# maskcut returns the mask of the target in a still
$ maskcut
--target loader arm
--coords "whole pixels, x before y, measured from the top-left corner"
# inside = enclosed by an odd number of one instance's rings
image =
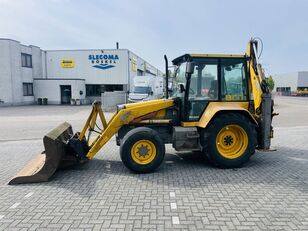
[[[120,110],[115,113],[108,123],[107,123],[103,112],[101,107],[101,103],[97,102],[93,103],[92,110],[80,134],[79,139],[80,141],[84,139],[87,129],[89,132],[88,139],[90,149],[86,155],[87,159],[92,159],[97,153],[123,125],[129,124],[132,121],[137,118],[148,114],[157,111],[171,107],[175,102],[171,99],[166,100],[162,99],[160,100],[156,100],[145,102],[119,106]],[[91,133],[94,129],[98,114],[99,116],[104,128],[94,140],[90,145],[90,139]]]

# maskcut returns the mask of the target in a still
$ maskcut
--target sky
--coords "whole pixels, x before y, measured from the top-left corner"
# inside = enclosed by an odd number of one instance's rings
[[[264,45],[261,61],[267,75],[272,75],[289,72],[308,70],[308,0],[258,0],[254,1],[240,0],[192,0],[186,1],[172,0],[57,0],[0,0],[0,38],[8,38],[17,40],[26,45],[35,45],[44,50],[61,49],[113,49],[118,41],[121,48],[129,49],[161,70],[164,70],[164,53],[171,60],[185,53],[209,53],[244,54],[247,43],[251,37],[260,37]]]

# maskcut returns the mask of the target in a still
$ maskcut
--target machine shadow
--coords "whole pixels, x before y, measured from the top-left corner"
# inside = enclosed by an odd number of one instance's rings
[[[201,154],[192,152],[171,154],[166,152],[164,163],[156,172],[145,174],[137,174],[132,172],[125,167],[120,160],[106,160],[97,158],[84,165],[65,170],[58,171],[49,182],[43,183],[49,186],[62,188],[73,192],[85,197],[90,197],[95,194],[112,183],[109,178],[113,178],[117,183],[122,181],[128,189],[136,184],[131,185],[127,182],[133,178],[141,184],[146,183],[150,183],[160,185],[167,185],[171,188],[203,188],[211,185],[220,184],[247,184],[252,186],[257,185],[265,185],[290,187],[303,192],[308,192],[308,156],[305,150],[287,148],[281,146],[277,152],[256,152],[248,163],[241,168],[233,169],[221,169],[213,167],[205,160]]]

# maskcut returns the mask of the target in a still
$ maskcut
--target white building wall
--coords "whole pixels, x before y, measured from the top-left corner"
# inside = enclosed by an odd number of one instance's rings
[[[32,45],[28,46],[20,44],[18,41],[7,39],[0,39],[0,105],[10,105],[31,104],[37,101],[37,98],[48,98],[50,103],[60,103],[60,85],[72,85],[72,99],[85,99],[86,93],[85,84],[99,84],[106,85],[110,84],[119,85],[123,85],[123,91],[126,92],[133,84],[133,79],[137,74],[137,69],[142,70],[146,75],[146,71],[156,75],[159,71],[140,57],[126,49],[82,50],[63,50],[43,51],[38,47]],[[94,57],[104,55],[117,55],[117,59],[108,64],[112,65],[112,68],[101,68],[93,67],[105,63],[105,59],[91,60],[90,56]],[[32,68],[21,66],[21,53],[32,55]],[[33,83],[34,96],[23,96],[23,83]],[[60,62],[64,59],[69,59],[74,60],[74,67],[70,68],[63,68]],[[83,95],[78,94],[83,90]]]
[[[277,87],[289,87],[291,88],[291,92],[295,92],[297,90],[298,82],[298,72],[292,72],[294,73],[289,73],[277,75],[273,76],[273,78],[275,82],[275,86],[273,90],[273,92],[276,92]]]
[[[307,87],[308,89],[308,71],[302,71],[298,73],[298,87]]]
[[[0,98],[1,104],[10,105],[17,105],[30,104],[34,103],[34,96],[23,96],[23,83],[33,83],[33,78],[34,76],[38,78],[42,75],[42,67],[40,55],[40,48],[33,46],[29,46],[21,45],[18,41],[7,39],[0,39]],[[21,64],[21,53],[32,55],[32,62],[33,66],[32,68],[22,67]]]
[[[19,42],[11,41],[10,42],[10,59],[11,71],[12,91],[12,104],[17,105],[22,104],[24,96],[23,95],[22,75],[21,66],[21,47]]]
[[[6,105],[11,104],[13,100],[12,91],[11,71],[10,48],[10,40],[8,40],[0,39],[0,90],[0,105]]]
[[[48,51],[46,52],[47,72],[47,78],[60,78],[69,79],[73,78],[82,79],[86,79],[86,84],[128,84],[128,51],[123,49],[119,50],[86,50]],[[110,63],[114,67],[107,69],[102,69],[94,67],[93,66],[101,64],[101,60],[93,60],[94,64],[89,58],[90,54],[94,56],[99,55],[117,55],[118,59],[114,62]],[[74,68],[65,68],[61,67],[61,59],[69,59],[74,60]]]
[[[137,77],[137,70],[141,68],[140,65],[138,68],[138,63],[140,64],[141,62],[139,57],[133,53],[131,52],[129,52],[129,59],[128,70],[129,74],[128,76],[129,86],[127,90],[130,91],[132,91],[133,87],[133,80],[136,75]]]
[[[35,79],[34,81],[35,101],[37,102],[38,98],[47,98],[48,100],[48,104],[61,104],[61,91],[60,86],[63,85],[71,85],[71,89],[72,99],[79,99],[83,101],[85,98],[85,80],[68,80],[50,79],[48,80],[44,79]],[[84,92],[82,93],[84,94],[80,95],[80,91]]]
[[[32,71],[31,68],[26,69],[22,67],[21,66],[21,52],[27,53],[31,55],[31,49],[22,45],[18,42],[13,40],[8,40],[9,52],[9,56],[10,64],[9,62],[10,70],[11,92],[12,98],[11,96],[11,101],[7,102],[10,105],[14,105],[31,104],[35,101],[33,96],[24,96],[23,93],[23,82],[33,83]]]
[[[139,70],[143,71],[143,75],[149,75],[158,76],[162,76],[160,71],[156,68],[141,58],[135,54],[133,52],[129,51],[129,73],[130,91],[134,90],[133,89],[133,81],[134,77],[138,74],[137,70]],[[135,70],[133,66],[135,64],[136,61],[136,65]]]
[[[43,78],[43,67],[45,66],[43,62],[42,61],[42,52],[40,48],[36,46],[31,45],[30,48],[31,48],[32,60],[33,67],[32,68],[32,73],[33,79],[38,78]]]
[[[18,64],[20,66],[22,78],[22,82],[29,83],[33,83],[33,68],[25,67],[21,67],[21,53],[23,53],[31,55],[32,53],[31,47],[26,46],[22,45],[20,45],[19,59],[20,60]],[[33,65],[33,56],[32,58],[32,67]],[[17,57],[17,54],[16,55]]]
[[[45,78],[43,79],[47,78],[47,71],[46,56],[46,51],[41,51],[41,55],[42,71],[42,78]]]
[[[22,87],[15,90],[21,93],[20,98],[21,104],[30,104],[34,103],[34,96],[23,96],[23,83],[32,83],[33,85],[33,69],[34,65],[33,61],[36,57],[33,56],[31,46],[20,45],[19,43],[19,52],[15,54],[19,61],[18,65],[21,72],[21,80],[19,80],[20,86],[18,87]],[[32,68],[28,67],[22,67],[21,62],[21,53],[32,55]],[[16,79],[16,77],[13,78]],[[40,65],[42,64],[37,64]]]

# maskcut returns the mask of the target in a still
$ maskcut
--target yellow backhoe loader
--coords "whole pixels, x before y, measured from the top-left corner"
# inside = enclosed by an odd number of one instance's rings
[[[107,123],[99,102],[94,102],[91,112],[81,132],[74,134],[71,125],[65,122],[46,135],[43,139],[45,151],[37,156],[8,183],[13,184],[48,181],[57,169],[87,162],[92,159],[105,144],[116,134],[117,143],[120,147],[120,156],[125,166],[134,172],[145,173],[154,171],[162,164],[165,153],[165,144],[171,143],[176,151],[196,151],[201,153],[215,166],[223,168],[237,168],[247,162],[257,149],[269,149],[273,131],[271,124],[273,115],[273,104],[262,68],[258,60],[258,40],[252,38],[248,43],[246,53],[241,55],[191,54],[185,54],[173,60],[173,64],[176,68],[173,76],[169,80],[168,61],[165,55],[166,67],[166,99],[119,105],[116,112]],[[96,123],[98,116],[103,126],[102,130],[97,131]],[[95,131],[99,133],[91,142],[91,135]]]

